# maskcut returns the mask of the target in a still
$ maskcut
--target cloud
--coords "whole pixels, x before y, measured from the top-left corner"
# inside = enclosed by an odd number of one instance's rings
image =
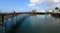
[[[53,8],[58,7],[60,8],[60,0],[30,0],[28,6],[33,8],[33,7],[36,7],[37,5],[42,5],[41,7],[42,9],[53,9]],[[46,8],[43,8],[42,6],[46,7]],[[43,5],[42,4],[43,4]],[[38,7],[39,7],[39,6]]]
[[[48,4],[45,4],[49,7],[55,7],[59,6],[60,2],[60,0],[46,0],[44,1]]]
[[[48,5],[48,7],[53,6],[57,4],[60,4],[60,0],[31,0],[29,1],[30,3],[28,5],[30,7],[36,6],[37,4],[42,4],[43,3],[46,2],[47,4],[44,5]],[[49,5],[48,4],[49,4]]]
[[[60,0],[44,0],[47,2],[59,3],[60,3]]]
[[[60,4],[58,4],[56,5],[53,6],[60,7]]]
[[[45,0],[30,0],[30,3],[27,5],[30,7],[36,6],[36,4],[40,4]]]
[[[55,3],[60,3],[60,0],[51,0]]]
[[[27,6],[32,7],[36,5],[33,3],[31,3]]]
[[[60,0],[32,0],[28,1],[31,2],[27,5],[30,7],[38,5],[36,4],[41,4],[45,2],[47,4],[44,4],[48,7],[49,7],[53,6],[55,7],[58,6],[59,6],[60,2]],[[55,5],[57,6],[55,6],[54,5]]]
[[[42,3],[42,0],[30,0],[31,3],[35,3],[38,4]]]

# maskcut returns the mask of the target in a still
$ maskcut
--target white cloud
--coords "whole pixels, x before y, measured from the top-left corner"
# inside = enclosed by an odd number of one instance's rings
[[[56,4],[58,5],[55,5],[55,7],[60,7],[60,4]]]
[[[44,6],[48,9],[49,8],[50,9],[54,7],[60,7],[60,0],[31,0],[28,2],[31,2],[27,5],[30,7],[36,7],[36,5],[40,4],[44,4]],[[42,8],[42,7],[41,6],[41,8]]]
[[[58,7],[60,8],[60,0],[45,0],[46,4],[45,3],[46,7],[51,8],[55,7],[53,8]]]
[[[31,7],[37,5],[35,4],[40,4],[45,0],[30,0],[30,3],[27,5]]]
[[[44,0],[47,2],[59,3],[60,1],[60,0]]]
[[[51,0],[55,3],[59,3],[60,1],[60,0]]]
[[[60,3],[60,0],[32,0],[28,1],[30,2],[28,5],[29,7],[36,6],[36,4],[43,4],[41,3],[46,2],[47,4],[45,5],[50,4],[47,6],[51,7],[49,6],[53,6]]]
[[[42,0],[30,0],[31,3],[38,3],[36,4],[42,3]]]
[[[31,3],[27,6],[32,7],[36,5],[33,3]]]

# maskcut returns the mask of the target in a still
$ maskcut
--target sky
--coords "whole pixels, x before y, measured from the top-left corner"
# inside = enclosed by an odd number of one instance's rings
[[[30,12],[31,10],[38,9],[41,11],[48,10],[52,10],[56,7],[59,7],[60,9],[60,0],[0,0],[0,11],[7,12],[8,12],[12,11],[13,13],[13,10],[17,12],[22,12],[20,11],[25,12]]]

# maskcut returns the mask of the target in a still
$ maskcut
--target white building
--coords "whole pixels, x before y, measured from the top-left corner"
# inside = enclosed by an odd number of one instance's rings
[[[56,7],[55,10],[52,11],[55,13],[59,13],[60,11],[58,7]]]

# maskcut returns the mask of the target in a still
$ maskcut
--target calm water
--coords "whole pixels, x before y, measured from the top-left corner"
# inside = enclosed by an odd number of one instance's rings
[[[17,25],[15,29],[16,30],[12,30],[16,33],[60,33],[60,17],[54,17],[50,15],[23,15],[25,16],[20,16],[20,20],[18,21],[21,23],[17,24]],[[11,19],[8,19],[7,22],[6,26],[7,25],[6,29],[8,32],[11,28]],[[16,25],[16,17],[14,22],[15,22]]]

